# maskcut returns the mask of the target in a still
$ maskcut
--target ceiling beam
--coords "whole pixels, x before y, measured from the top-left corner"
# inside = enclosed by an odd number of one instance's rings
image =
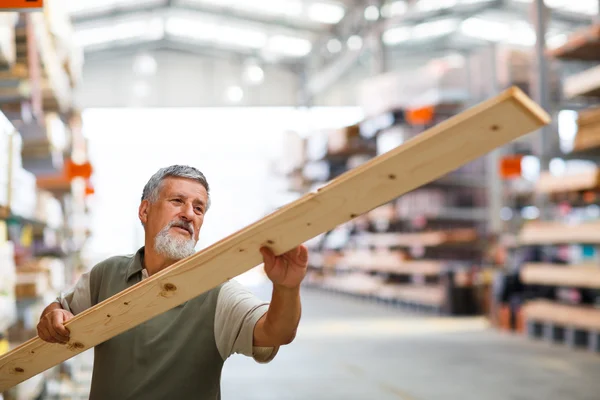
[[[318,95],[332,85],[345,74],[348,70],[354,66],[362,53],[370,49],[379,38],[384,31],[391,28],[401,26],[413,26],[423,22],[446,17],[455,17],[458,19],[465,19],[489,9],[497,9],[503,5],[503,0],[497,0],[482,4],[470,4],[465,7],[442,9],[427,13],[414,13],[409,12],[403,15],[397,17],[386,19],[381,19],[375,22],[366,23],[358,27],[355,33],[363,37],[363,46],[361,50],[357,51],[346,51],[341,53],[330,62],[315,72],[310,73],[306,83],[308,95],[312,97]],[[315,46],[313,52],[319,54],[319,47]],[[351,23],[354,21],[347,21]]]
[[[94,13],[88,13],[80,15],[74,14],[71,19],[75,29],[87,24],[92,24],[99,21],[104,21],[109,22],[111,19],[145,14],[153,12],[159,12],[179,11],[193,13],[203,13],[214,17],[226,19],[239,23],[251,23],[265,26],[274,29],[285,29],[313,34],[320,34],[328,31],[330,27],[324,24],[299,21],[293,21],[289,19],[265,16],[258,16],[252,13],[245,12],[222,6],[214,5],[207,6],[199,5],[178,4],[175,0],[166,0],[163,5],[144,5],[134,8],[122,8],[116,7],[111,10]]]

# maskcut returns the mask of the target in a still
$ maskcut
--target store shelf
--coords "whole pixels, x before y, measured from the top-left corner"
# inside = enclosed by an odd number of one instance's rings
[[[387,273],[429,276],[436,276],[440,274],[446,263],[434,260],[406,260],[403,252],[394,251],[384,252],[378,252],[351,250],[346,250],[341,258],[336,263],[338,267],[348,268],[353,270],[357,270]]]
[[[365,247],[369,246],[382,247],[407,247],[416,246],[429,247],[445,245],[468,243],[474,242],[479,238],[476,229],[465,228],[463,229],[456,229],[448,231],[437,231],[418,233],[376,233],[356,235],[355,239],[358,246]]]
[[[571,99],[582,96],[593,97],[600,98],[600,66],[595,67],[573,75],[566,78],[563,87],[563,91],[566,98]]]
[[[527,302],[522,309],[525,320],[530,321],[537,321],[556,324],[568,327],[573,327],[587,330],[596,331],[600,330],[600,309],[590,307],[566,305],[544,300],[535,300]]]
[[[520,277],[524,284],[533,285],[541,285],[570,287],[600,289],[600,266],[588,265],[566,265],[546,263],[528,263],[523,266],[520,273]]]
[[[600,108],[596,107],[578,112],[577,128],[577,132],[574,143],[575,156],[582,156],[581,152],[586,150],[597,149],[600,145]]]
[[[600,24],[595,24],[571,35],[566,43],[559,47],[548,51],[549,55],[555,58],[566,60],[600,61]]]
[[[521,245],[536,245],[567,244],[571,243],[578,244],[600,244],[600,221],[588,222],[577,224],[568,224],[552,221],[538,221],[527,223],[520,232],[518,239]]]
[[[587,171],[581,172],[574,174],[570,174],[559,176],[552,175],[551,173],[547,172],[542,173],[536,184],[535,189],[537,193],[559,193],[597,189],[600,188],[600,169],[596,168]]]

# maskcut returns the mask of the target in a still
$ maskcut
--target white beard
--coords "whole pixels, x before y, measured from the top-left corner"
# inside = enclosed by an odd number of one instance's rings
[[[154,248],[156,252],[172,260],[180,260],[189,257],[195,253],[195,242],[192,236],[188,239],[179,236],[173,235],[169,232],[169,229],[174,226],[183,224],[185,223],[173,221],[168,224],[159,232],[155,238]],[[193,228],[190,223],[189,226],[193,232]]]

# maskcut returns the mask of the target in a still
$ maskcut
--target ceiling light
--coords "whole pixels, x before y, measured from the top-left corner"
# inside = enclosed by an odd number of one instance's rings
[[[171,35],[185,37],[189,37],[196,40],[211,40],[215,37],[216,25],[202,21],[195,21],[189,18],[171,17],[166,22],[165,28],[167,33]]]
[[[349,37],[347,41],[347,45],[350,50],[358,50],[362,48],[363,42],[362,38],[358,35],[354,35]]]
[[[90,46],[117,41],[135,39],[143,41],[160,39],[164,34],[164,26],[161,18],[153,18],[149,19],[132,19],[120,21],[111,26],[100,26],[81,29],[76,32],[76,41],[78,45],[83,47]]]
[[[395,45],[410,40],[411,36],[411,27],[397,27],[389,29],[383,33],[382,38],[383,42],[388,45]]]
[[[364,11],[364,18],[369,21],[374,21],[378,20],[380,15],[379,13],[379,9],[375,5],[371,5],[367,7],[366,7]]]
[[[280,35],[275,35],[268,40],[267,51],[273,52],[295,57],[299,57],[307,55],[312,50],[312,45],[310,41],[306,39]]]
[[[507,39],[510,34],[510,27],[506,24],[494,21],[490,21],[479,18],[469,18],[461,23],[460,30],[464,35],[491,41],[502,41]]]
[[[219,43],[234,45],[259,49],[265,47],[267,40],[267,35],[263,32],[251,29],[242,28],[227,26],[218,26],[215,33],[215,41]]]
[[[226,92],[226,96],[228,101],[234,103],[238,103],[242,100],[243,96],[243,91],[241,87],[235,85],[229,87]]]
[[[317,2],[312,4],[308,8],[308,17],[312,20],[323,23],[330,24],[336,24],[345,16],[345,11],[343,7],[337,4]]]
[[[407,3],[403,0],[399,1],[395,1],[384,5],[381,10],[381,16],[388,18],[394,17],[400,15],[406,14],[408,8]]]
[[[330,39],[327,44],[327,48],[330,53],[337,53],[341,51],[342,50],[342,46],[341,42],[337,39],[333,38],[335,39]]]
[[[156,59],[152,56],[148,54],[141,54],[135,58],[133,65],[133,70],[135,74],[146,77],[155,75],[157,70],[157,64]]]
[[[426,22],[417,25],[413,28],[412,33],[412,39],[423,39],[444,36],[453,32],[456,30],[459,24],[457,20],[453,19],[442,19],[434,21]]]
[[[258,84],[263,82],[264,78],[264,73],[263,69],[259,66],[255,64],[249,64],[245,69],[245,80],[253,84]]]

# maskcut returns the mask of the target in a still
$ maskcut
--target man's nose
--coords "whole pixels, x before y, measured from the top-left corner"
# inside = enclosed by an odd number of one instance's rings
[[[185,204],[182,209],[180,215],[181,217],[187,221],[191,221],[193,218],[194,213],[193,206],[192,204]]]

